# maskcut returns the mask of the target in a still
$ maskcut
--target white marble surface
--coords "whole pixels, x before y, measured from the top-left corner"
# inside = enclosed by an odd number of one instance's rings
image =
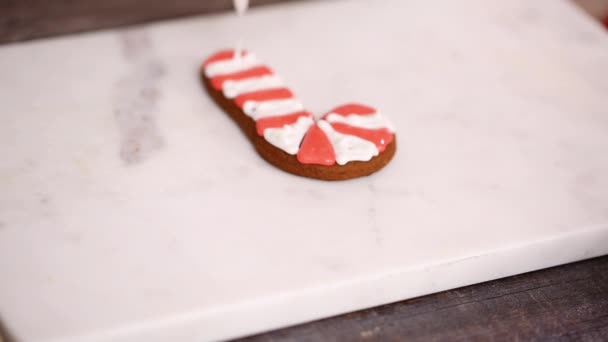
[[[234,337],[500,277],[608,253],[608,34],[565,0],[471,0],[437,3],[423,0],[339,1],[306,2],[255,9],[240,22],[232,15],[193,18],[145,26],[0,47],[0,318],[13,336],[23,341],[200,341]],[[260,159],[234,124],[204,95],[197,78],[197,67],[206,55],[236,40],[241,31],[248,46],[274,67],[317,115],[336,104],[353,99],[377,106],[394,121],[400,144],[394,161],[374,177],[330,184],[296,177],[272,168]]]

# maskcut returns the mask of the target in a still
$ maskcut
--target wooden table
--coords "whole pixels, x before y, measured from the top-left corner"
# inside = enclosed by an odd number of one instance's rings
[[[598,258],[443,292],[271,332],[243,339],[245,341],[305,341],[400,340],[407,336],[408,340],[565,340],[608,341],[608,256]],[[59,0],[48,2],[38,0],[20,1],[0,1],[0,44],[64,34],[128,25],[156,20],[225,10],[231,7],[229,0],[181,0],[169,2],[161,0],[81,0],[77,1]],[[282,0],[252,0],[253,5],[268,4]]]

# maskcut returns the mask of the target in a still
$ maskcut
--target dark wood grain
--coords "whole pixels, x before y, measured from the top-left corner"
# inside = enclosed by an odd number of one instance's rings
[[[5,43],[79,32],[137,24],[156,20],[173,18],[228,10],[232,9],[232,0],[0,0],[0,43]],[[295,0],[251,0],[251,5],[256,6]]]
[[[297,326],[239,340],[243,342],[284,341],[463,341],[531,341],[535,340],[550,341],[608,341],[608,256],[598,258],[452,290]]]

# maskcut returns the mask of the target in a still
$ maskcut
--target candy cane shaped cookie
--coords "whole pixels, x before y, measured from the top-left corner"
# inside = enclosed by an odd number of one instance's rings
[[[370,175],[385,166],[393,158],[396,148],[396,141],[393,127],[388,120],[372,107],[355,103],[341,105],[326,113],[320,120],[316,120],[310,112],[306,111],[302,103],[273,71],[259,60],[253,53],[242,51],[238,57],[233,50],[224,50],[214,54],[205,60],[201,69],[201,78],[206,89],[215,102],[236,122],[251,141],[259,154],[268,162],[287,172],[306,177],[327,180],[343,180]]]

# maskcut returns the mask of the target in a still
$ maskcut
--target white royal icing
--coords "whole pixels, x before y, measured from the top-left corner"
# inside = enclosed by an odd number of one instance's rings
[[[275,116],[285,114],[302,111],[304,107],[300,101],[292,98],[292,99],[271,100],[258,102],[256,101],[246,101],[243,106],[243,111],[254,120],[258,120],[265,117]]]
[[[294,123],[278,128],[268,128],[264,130],[264,138],[271,144],[292,155],[294,155],[298,152],[300,144],[304,136],[314,121],[311,117],[301,117]]]
[[[362,115],[350,114],[346,116],[334,113],[330,113],[325,119],[327,121],[331,123],[343,123],[355,127],[363,128],[368,129],[373,129],[386,128],[393,132],[394,130],[392,124],[378,112],[368,115]]]
[[[240,17],[244,16],[244,15],[247,10],[249,6],[249,0],[233,0],[233,4],[238,16]],[[235,51],[238,52],[234,55],[234,59],[238,59],[237,60],[241,58],[241,51],[242,41],[240,38],[237,42]]]
[[[236,10],[237,14],[242,16],[247,11],[249,4],[249,0],[233,0],[233,4]]]
[[[336,158],[336,162],[340,165],[344,165],[351,161],[368,161],[379,154],[379,151],[374,143],[352,135],[349,135],[336,132],[328,122],[324,120],[319,120],[317,124],[325,133],[329,139],[333,147]]]
[[[228,80],[223,83],[223,93],[225,97],[232,99],[241,94],[260,90],[279,87],[283,85],[282,81],[278,76],[274,75],[264,75],[266,76],[254,77],[241,80]]]
[[[239,58],[232,58],[218,61],[210,63],[205,67],[205,73],[206,77],[211,78],[216,76],[228,74],[246,70],[255,66],[262,65],[258,59],[255,55],[251,53],[247,53]]]

